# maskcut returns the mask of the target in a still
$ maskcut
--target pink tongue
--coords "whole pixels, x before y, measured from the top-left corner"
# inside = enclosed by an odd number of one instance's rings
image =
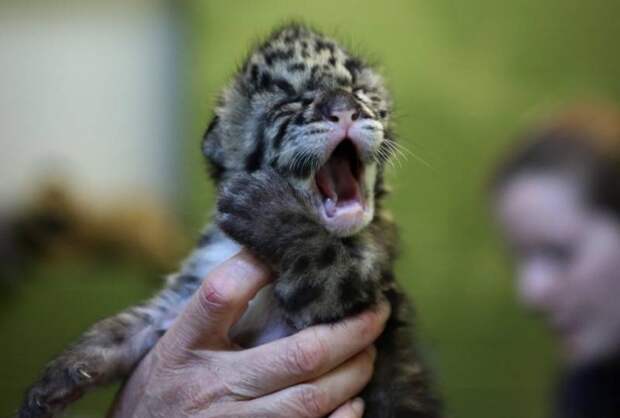
[[[317,174],[316,179],[318,186],[323,194],[327,198],[326,207],[328,211],[328,215],[332,215],[335,210],[335,207],[357,197],[357,191],[358,187],[357,182],[351,168],[351,164],[347,159],[334,154],[325,165],[320,168]]]

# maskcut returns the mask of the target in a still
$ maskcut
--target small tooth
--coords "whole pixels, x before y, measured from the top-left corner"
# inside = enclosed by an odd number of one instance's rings
[[[325,207],[326,213],[329,217],[333,217],[335,215],[336,209],[336,203],[333,199],[329,198],[328,197],[325,201],[324,205]]]

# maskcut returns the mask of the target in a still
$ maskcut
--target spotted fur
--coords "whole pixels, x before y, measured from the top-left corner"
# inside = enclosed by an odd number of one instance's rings
[[[124,377],[165,331],[212,268],[245,246],[270,265],[277,276],[273,285],[263,290],[233,331],[244,344],[255,345],[317,323],[331,323],[373,306],[382,298],[387,298],[393,307],[385,330],[377,342],[378,356],[374,377],[362,394],[366,402],[365,418],[434,418],[439,416],[437,401],[430,388],[427,373],[416,354],[406,300],[394,281],[393,269],[397,240],[395,226],[380,203],[384,195],[383,170],[394,143],[390,124],[391,102],[381,77],[369,66],[330,39],[302,25],[292,24],[279,29],[253,51],[221,97],[205,134],[202,148],[219,190],[215,223],[206,229],[197,247],[177,273],[171,276],[165,289],[148,302],[98,323],[47,367],[41,380],[29,390],[19,414],[21,418],[53,416],[89,389]],[[355,108],[360,118],[356,125],[361,148],[360,162],[365,168],[364,196],[371,208],[371,216],[361,229],[337,235],[325,227],[316,211],[316,199],[312,186],[317,169],[324,163],[330,120],[325,108],[336,105]]]

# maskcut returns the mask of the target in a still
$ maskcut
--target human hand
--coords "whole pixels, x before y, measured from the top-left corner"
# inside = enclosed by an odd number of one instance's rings
[[[331,413],[330,418],[354,418],[363,416],[363,400],[355,397],[371,379],[376,351],[372,343],[380,334],[389,315],[388,303],[333,325],[320,325],[308,328],[288,337],[253,348],[240,350],[228,337],[230,329],[247,308],[247,304],[270,279],[270,271],[245,250],[210,273],[178,319],[142,361],[121,390],[109,416],[115,418],[212,417],[259,418],[321,417]]]

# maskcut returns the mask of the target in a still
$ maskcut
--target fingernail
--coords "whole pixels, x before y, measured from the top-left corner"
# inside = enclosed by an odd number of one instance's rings
[[[363,399],[358,397],[359,398],[356,398],[352,401],[351,406],[354,412],[359,415],[360,417],[364,410],[364,403]]]

